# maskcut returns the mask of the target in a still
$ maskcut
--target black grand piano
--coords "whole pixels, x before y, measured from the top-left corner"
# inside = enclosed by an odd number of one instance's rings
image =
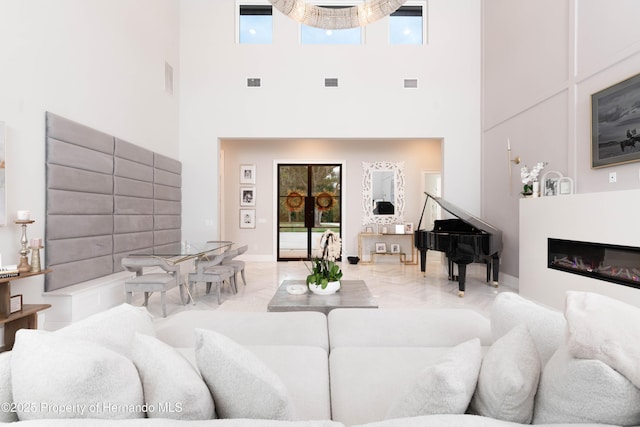
[[[457,280],[459,285],[459,296],[464,296],[465,289],[466,265],[475,262],[485,263],[487,267],[487,282],[491,281],[494,286],[498,287],[499,265],[499,258],[502,247],[502,231],[477,218],[445,200],[425,192],[426,196],[418,228],[415,232],[415,245],[420,252],[420,270],[425,273],[427,250],[433,250],[445,253],[448,261],[448,280]],[[420,229],[425,209],[430,198],[456,218],[434,221],[434,229],[430,231]],[[454,275],[454,263],[458,268],[458,275]]]

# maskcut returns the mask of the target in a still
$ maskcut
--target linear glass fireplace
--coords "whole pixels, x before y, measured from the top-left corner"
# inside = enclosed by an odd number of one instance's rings
[[[548,268],[559,270],[633,287],[640,288],[640,247],[634,247],[556,239],[548,238]]]

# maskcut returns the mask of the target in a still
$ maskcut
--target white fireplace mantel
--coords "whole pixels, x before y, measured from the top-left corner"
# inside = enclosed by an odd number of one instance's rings
[[[609,296],[640,307],[640,289],[547,268],[547,238],[555,238],[627,246],[640,247],[640,190],[619,191],[521,199],[519,209],[520,256],[519,261],[519,290],[521,295],[544,304],[563,310],[565,301],[565,294],[567,290],[589,291]]]

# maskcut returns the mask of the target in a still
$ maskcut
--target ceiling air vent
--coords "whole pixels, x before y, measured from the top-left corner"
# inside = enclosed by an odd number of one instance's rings
[[[250,87],[260,87],[261,85],[261,79],[259,78],[248,78],[247,81],[247,86]]]
[[[338,78],[325,78],[324,86],[327,87],[338,87]]]
[[[404,88],[417,88],[418,86],[418,80],[416,79],[404,79]]]

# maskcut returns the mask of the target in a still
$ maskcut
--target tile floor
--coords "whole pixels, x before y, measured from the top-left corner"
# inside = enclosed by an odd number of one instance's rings
[[[420,270],[419,265],[401,265],[397,260],[372,264],[362,264],[352,265],[344,261],[342,265],[345,279],[357,279],[364,280],[381,308],[470,308],[488,317],[491,304],[497,293],[507,291],[518,291],[503,284],[496,288],[485,282],[485,268],[481,263],[468,266],[465,297],[459,298],[457,283],[448,280],[443,256],[436,252],[429,252],[426,277]],[[281,282],[286,279],[301,279],[306,277],[308,271],[302,262],[247,262],[246,267],[247,286],[243,285],[239,276],[238,294],[232,294],[228,286],[222,286],[221,305],[218,305],[214,287],[209,295],[205,295],[205,283],[197,284],[194,291],[195,304],[182,305],[177,287],[167,292],[167,315],[185,310],[267,311],[267,305]],[[162,315],[159,295],[151,295],[148,310],[157,317]],[[132,304],[141,305],[143,298],[142,294],[136,294],[133,299]]]

